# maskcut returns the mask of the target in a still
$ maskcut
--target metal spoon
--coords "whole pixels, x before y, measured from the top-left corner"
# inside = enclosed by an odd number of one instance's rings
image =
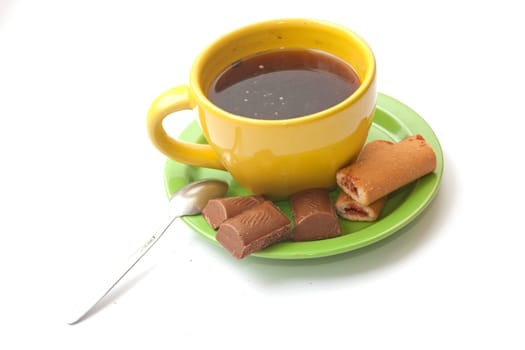
[[[224,196],[228,189],[227,183],[219,180],[210,179],[193,182],[181,188],[171,196],[169,204],[169,210],[170,214],[168,219],[165,223],[154,235],[149,238],[139,250],[130,257],[128,261],[111,275],[112,279],[106,282],[100,290],[89,300],[79,308],[72,318],[66,323],[75,324],[81,320],[94,308],[137,263],[161,237],[167,230],[175,219],[181,216],[200,214],[203,207],[207,204],[208,200]]]

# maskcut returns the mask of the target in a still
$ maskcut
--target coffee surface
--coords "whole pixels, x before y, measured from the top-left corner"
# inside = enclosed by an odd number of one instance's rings
[[[231,113],[251,118],[272,120],[287,119],[304,116],[318,112],[340,103],[352,94],[358,87],[360,83],[356,73],[351,66],[336,56],[321,51],[300,49],[295,50],[285,49],[266,52],[245,58],[236,62],[223,71],[214,81],[208,92],[208,98],[219,107]]]

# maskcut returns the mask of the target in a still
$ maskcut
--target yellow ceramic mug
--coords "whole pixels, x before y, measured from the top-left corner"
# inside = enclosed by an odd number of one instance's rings
[[[263,194],[275,199],[281,199],[301,190],[311,188],[335,188],[335,172],[356,158],[366,139],[371,124],[376,101],[375,74],[376,69],[374,56],[367,44],[358,35],[343,27],[329,22],[307,19],[278,19],[254,24],[237,30],[219,38],[199,55],[192,66],[189,85],[181,85],[163,93],[154,101],[148,113],[147,126],[150,138],[155,146],[171,159],[192,165],[227,170],[239,184],[256,194]],[[317,113],[297,118],[280,120],[261,120],[235,115],[219,108],[208,99],[207,91],[216,77],[234,62],[260,52],[283,48],[300,48],[320,50],[336,55],[351,65],[359,77],[360,85],[354,93],[339,104]],[[197,110],[203,134],[208,142],[208,146],[180,141],[167,134],[163,127],[163,119],[173,112],[193,108]]]

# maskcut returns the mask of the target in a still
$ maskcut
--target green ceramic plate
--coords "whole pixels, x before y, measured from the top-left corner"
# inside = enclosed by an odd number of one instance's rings
[[[363,247],[388,237],[415,219],[428,205],[436,195],[441,181],[443,169],[443,160],[442,149],[436,136],[428,124],[416,113],[407,106],[396,100],[383,94],[378,94],[377,107],[368,140],[382,139],[397,142],[411,135],[420,134],[432,145],[437,155],[437,167],[434,173],[425,176],[391,194],[379,219],[372,223],[351,222],[340,219],[342,235],[338,237],[324,240],[305,242],[283,242],[274,245],[252,255],[254,256],[275,259],[303,259],[323,257],[343,253]],[[244,195],[249,193],[234,181],[228,172],[191,166],[168,160],[165,167],[165,186],[169,196],[182,186],[191,181],[206,178],[221,178],[230,184],[228,196]],[[215,239],[215,231],[211,229],[201,215],[196,216],[187,216],[182,219],[188,226],[204,237],[218,245]],[[197,123],[193,121],[183,132],[179,137],[183,140],[200,143],[206,142]],[[287,201],[275,202],[285,214],[292,219],[291,209]],[[333,191],[331,195],[334,200],[337,195],[337,191]]]

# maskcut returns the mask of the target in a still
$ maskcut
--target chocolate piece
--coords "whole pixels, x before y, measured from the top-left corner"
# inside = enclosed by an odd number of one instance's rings
[[[324,189],[310,189],[295,194],[290,197],[290,201],[295,221],[295,226],[291,234],[291,239],[295,241],[303,241],[316,240],[334,237],[340,235],[341,231],[337,215],[335,209],[330,200],[328,191]]]
[[[270,201],[265,201],[223,222],[220,226],[215,239],[236,258],[241,259],[248,255],[265,248],[270,245],[288,238],[291,225],[291,221]]]
[[[220,224],[229,218],[233,217],[250,208],[264,201],[264,197],[257,195],[250,196],[246,196],[228,197],[216,199],[210,199],[202,211],[202,214],[205,219],[210,225],[215,230],[219,228]]]

